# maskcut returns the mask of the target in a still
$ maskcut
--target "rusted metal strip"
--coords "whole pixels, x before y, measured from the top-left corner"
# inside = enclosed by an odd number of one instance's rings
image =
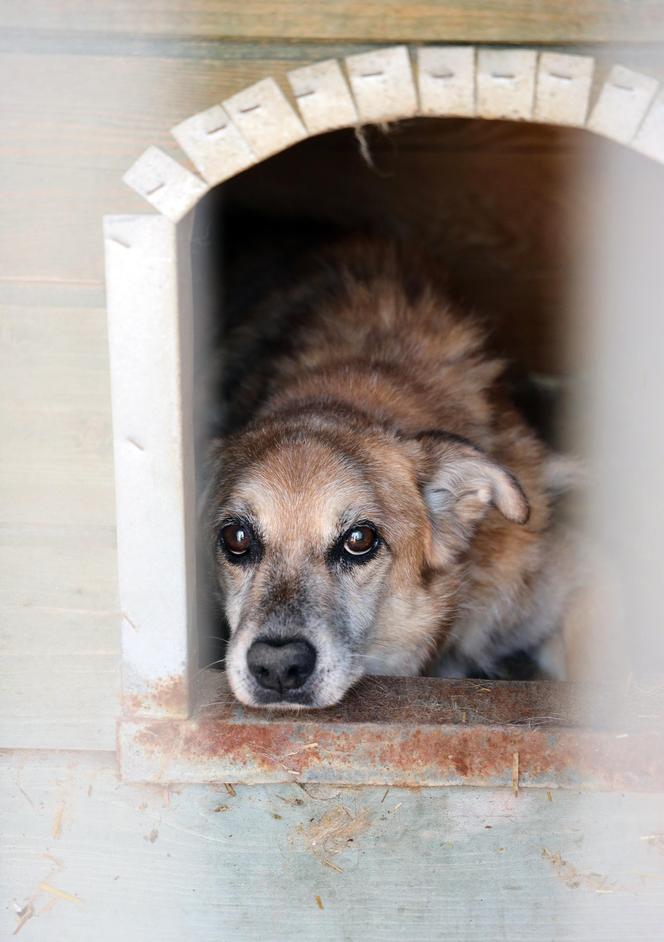
[[[619,703],[611,692],[563,684],[448,681],[420,678],[368,678],[353,691],[340,706],[329,710],[288,713],[246,710],[234,701],[222,674],[205,672],[198,690],[199,706],[191,720],[156,720],[128,718],[121,723],[119,740],[123,778],[132,781],[265,783],[295,781],[320,783],[415,786],[513,786],[514,757],[518,752],[519,788],[533,787],[602,790],[664,791],[664,738],[661,700],[624,695]]]

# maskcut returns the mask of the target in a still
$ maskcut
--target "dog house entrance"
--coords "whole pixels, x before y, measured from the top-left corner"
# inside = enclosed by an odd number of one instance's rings
[[[337,710],[295,721],[242,711],[232,702],[220,672],[200,669],[218,658],[208,625],[197,625],[196,530],[196,450],[193,415],[201,410],[194,379],[222,291],[224,317],[231,320],[260,284],[253,274],[269,265],[284,274],[305,233],[307,244],[344,228],[369,229],[425,242],[450,276],[451,294],[490,319],[499,352],[524,365],[526,373],[562,380],[575,368],[573,349],[564,345],[565,270],[578,249],[568,216],[579,208],[578,173],[603,143],[579,129],[548,126],[545,121],[584,125],[590,96],[592,63],[583,57],[539,55],[531,50],[471,50],[420,50],[414,82],[406,50],[385,50],[347,63],[352,95],[336,63],[295,72],[292,83],[300,118],[270,79],[174,129],[204,180],[152,148],[129,172],[127,180],[161,211],[157,216],[108,217],[105,225],[117,488],[119,572],[123,630],[123,715],[120,730],[123,775],[136,780],[288,781],[299,775],[320,781],[501,784],[565,785],[567,776],[542,757],[538,736],[552,744],[553,729],[525,730],[518,725],[525,715],[564,715],[568,729],[578,721],[581,707],[566,707],[546,685],[532,684],[509,696],[500,685],[456,684],[422,678],[367,682]],[[623,70],[596,92],[588,126],[661,158],[664,152],[655,82],[635,73],[626,99]],[[470,747],[491,755],[486,737],[494,725],[514,726],[494,759],[472,766],[458,760]],[[408,118],[387,133],[369,128],[359,143],[353,131],[334,127]],[[394,733],[413,759],[406,768],[378,743]],[[612,746],[600,776],[622,767],[619,746]],[[433,764],[414,748],[419,731],[426,736]],[[514,124],[499,119],[534,117],[541,124]],[[209,281],[216,271],[228,277],[222,286]],[[560,88],[552,74],[569,69]],[[649,162],[624,152],[642,170]],[[475,113],[495,121],[472,120]]]

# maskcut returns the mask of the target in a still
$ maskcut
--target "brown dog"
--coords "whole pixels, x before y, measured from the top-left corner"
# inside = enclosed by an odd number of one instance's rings
[[[207,511],[216,572],[231,633],[225,662],[233,692],[247,705],[324,707],[336,703],[363,673],[407,675],[425,671],[461,677],[471,670],[493,674],[500,659],[523,648],[534,652],[543,670],[553,677],[565,673],[556,631],[564,620],[568,599],[580,586],[569,537],[552,522],[552,500],[561,487],[560,464],[528,428],[500,390],[501,362],[486,356],[481,328],[454,310],[431,275],[394,246],[357,241],[337,246],[288,292],[270,298],[236,332],[228,362],[231,433],[213,448]]]

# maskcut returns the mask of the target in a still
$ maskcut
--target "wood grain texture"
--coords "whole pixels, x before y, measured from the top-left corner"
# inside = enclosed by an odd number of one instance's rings
[[[115,518],[113,490],[108,354],[105,311],[100,307],[59,306],[55,291],[51,291],[51,307],[43,296],[34,304],[7,304],[6,293],[0,292],[3,313],[0,322],[0,396],[4,405],[0,417],[3,458],[0,467],[0,519],[3,525],[114,527]]]
[[[585,0],[577,3],[561,0],[534,3],[529,0],[424,0],[415,4],[396,0],[315,0],[304,5],[298,0],[255,0],[241,5],[229,0],[147,0],[138,6],[130,0],[34,0],[20,5],[4,4],[0,17],[0,27],[80,32],[108,32],[164,36],[200,36],[224,39],[241,37],[262,40],[271,38],[391,41],[526,42],[635,41],[652,42],[664,39],[664,10],[659,0]]]
[[[662,795],[555,793],[549,801],[545,790],[477,789],[329,788],[311,785],[238,786],[230,793],[222,786],[135,787],[120,783],[112,754],[36,753],[3,755],[0,764],[0,826],[3,836],[3,894],[7,901],[0,913],[0,933],[9,938],[20,920],[15,913],[31,901],[35,913],[20,930],[19,940],[128,942],[238,939],[244,942],[340,942],[431,942],[478,942],[518,939],[540,942],[600,942],[626,940],[659,941],[664,920],[664,858],[655,841],[664,830]]]
[[[119,623],[116,582],[113,476],[110,434],[110,409],[106,321],[99,291],[94,296],[87,287],[0,284],[0,437],[3,446],[0,467],[0,643],[0,746],[4,748],[113,748],[115,734],[119,657]]]
[[[181,155],[168,130],[184,118],[217,102],[268,74],[284,75],[294,61],[204,61],[162,58],[6,55],[0,58],[0,80],[11,93],[2,97],[6,131],[0,150],[0,196],[3,206],[0,240],[3,279],[63,279],[84,283],[103,284],[103,252],[100,220],[105,213],[146,212],[146,202],[122,183],[122,175],[145,148],[154,143],[170,153]]]
[[[55,748],[109,750],[115,748],[115,728],[119,707],[119,618],[117,614],[29,608],[4,609],[0,615],[0,672],[3,678],[0,696],[0,747],[4,749],[46,749]]]
[[[0,673],[3,679],[0,695],[0,748],[39,748],[114,749],[119,685],[119,623],[114,532],[59,526],[55,528],[0,525]]]

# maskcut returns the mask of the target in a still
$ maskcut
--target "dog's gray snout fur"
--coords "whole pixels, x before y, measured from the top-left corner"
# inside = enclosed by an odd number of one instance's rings
[[[281,692],[285,690],[296,690],[303,686],[308,677],[312,674],[316,660],[316,652],[313,646],[303,639],[267,640],[254,641],[247,654],[247,663],[251,673],[261,687]]]

